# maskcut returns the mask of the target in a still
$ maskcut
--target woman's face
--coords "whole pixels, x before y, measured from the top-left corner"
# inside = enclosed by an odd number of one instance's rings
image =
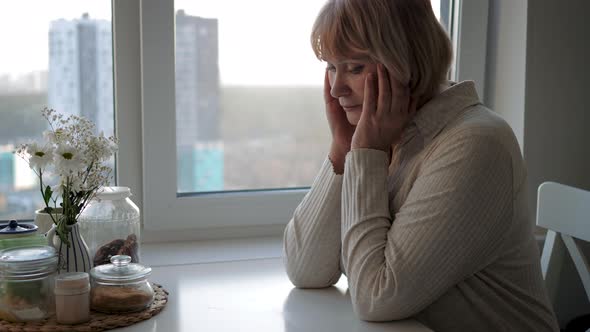
[[[376,73],[377,69],[377,64],[365,56],[352,57],[348,58],[327,59],[327,69],[331,95],[338,100],[344,111],[350,124],[357,125],[360,119],[362,109],[366,76],[370,73]]]

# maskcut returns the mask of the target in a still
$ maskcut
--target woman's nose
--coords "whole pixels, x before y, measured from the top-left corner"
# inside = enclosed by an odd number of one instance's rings
[[[334,98],[345,96],[350,93],[350,89],[346,83],[342,76],[337,73],[335,73],[331,84],[331,88],[330,93]]]

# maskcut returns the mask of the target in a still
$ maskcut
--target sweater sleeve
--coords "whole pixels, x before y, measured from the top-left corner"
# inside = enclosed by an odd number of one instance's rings
[[[512,208],[512,158],[499,141],[482,135],[457,135],[435,149],[432,155],[426,160],[405,201],[392,220],[388,207],[386,180],[387,174],[387,155],[377,150],[353,150],[347,157],[343,183],[343,208],[342,243],[343,267],[347,274],[354,309],[361,319],[373,321],[397,320],[415,315],[437,299],[449,289],[490,262],[511,222]]]
[[[284,232],[283,259],[289,279],[296,287],[305,288],[321,288],[330,286],[336,283],[341,275],[340,263],[341,251],[340,233],[341,225],[341,204],[342,176],[334,173],[331,161],[326,158],[310,190],[296,209]]]

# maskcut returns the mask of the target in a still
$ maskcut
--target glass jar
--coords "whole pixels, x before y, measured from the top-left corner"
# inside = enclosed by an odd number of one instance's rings
[[[0,250],[16,247],[45,245],[47,241],[44,236],[37,234],[38,229],[37,225],[29,223],[20,223],[14,219],[5,224],[0,224]]]
[[[126,255],[131,257],[133,263],[140,263],[140,213],[138,207],[130,200],[131,192],[128,187],[103,187],[96,196],[83,211],[79,218],[80,231],[89,248],[89,252],[95,266],[109,263],[112,256],[119,255]]]
[[[111,258],[111,264],[102,265],[94,267],[90,272],[91,280],[91,293],[90,297],[91,309],[97,311],[105,313],[123,313],[140,311],[150,306],[154,299],[154,291],[147,278],[151,273],[151,268],[135,263],[131,263],[131,257],[124,255],[118,255]]]
[[[11,322],[22,322],[43,320],[55,312],[55,306],[53,293],[54,279],[56,275],[58,258],[55,249],[49,246],[33,246],[7,249],[0,251],[0,318]]]
[[[0,225],[0,239],[6,239],[23,237],[32,236],[36,234],[38,228],[36,225],[28,223],[23,223],[19,224],[18,220],[10,220],[8,224]]]

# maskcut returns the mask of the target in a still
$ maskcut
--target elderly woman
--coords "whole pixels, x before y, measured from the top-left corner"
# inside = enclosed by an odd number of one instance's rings
[[[284,233],[284,257],[287,273],[295,286],[303,288],[327,287],[337,282],[343,272],[347,276],[353,308],[362,320],[387,321],[413,317],[437,331],[558,331],[557,323],[547,297],[540,269],[539,255],[527,206],[526,172],[518,144],[508,124],[480,103],[472,81],[454,83],[446,80],[452,56],[450,40],[436,19],[428,0],[329,0],[318,15],[311,36],[312,47],[319,59],[327,63],[324,86],[326,112],[332,135],[331,149],[309,192],[297,208]]]

